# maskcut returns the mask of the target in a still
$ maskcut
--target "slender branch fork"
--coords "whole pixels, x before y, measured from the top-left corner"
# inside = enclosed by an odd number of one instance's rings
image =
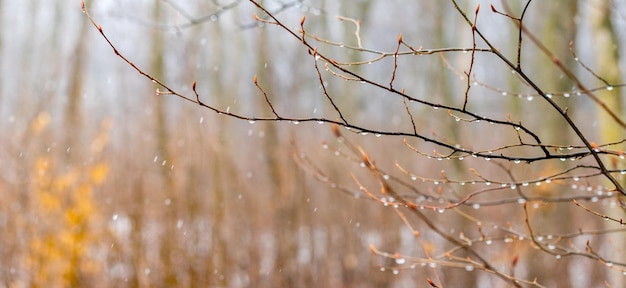
[[[518,231],[510,227],[497,229],[509,235],[501,239],[528,239],[541,250],[556,257],[577,256],[589,258],[604,264],[610,263],[611,269],[624,269],[626,264],[608,260],[592,249],[591,243],[587,243],[584,251],[547,241],[531,225],[528,203],[546,203],[569,202],[594,216],[624,225],[624,220],[606,215],[579,202],[613,198],[626,193],[616,175],[626,174],[625,169],[608,169],[602,157],[614,159],[626,159],[623,151],[613,149],[626,140],[597,144],[588,139],[567,112],[567,108],[562,108],[551,98],[556,94],[543,91],[523,70],[521,57],[522,45],[525,36],[540,47],[541,52],[552,55],[524,25],[524,18],[532,0],[527,1],[520,16],[515,18],[506,6],[504,14],[491,5],[492,12],[510,19],[519,27],[516,59],[512,60],[503,55],[482,32],[477,23],[481,6],[476,7],[473,22],[459,6],[456,0],[450,0],[471,29],[473,46],[466,48],[416,49],[407,43],[402,34],[398,34],[395,51],[383,52],[363,47],[359,33],[360,21],[343,17],[338,19],[354,23],[358,46],[351,46],[323,39],[306,31],[305,26],[306,18],[302,17],[298,30],[292,30],[257,1],[248,0],[264,14],[253,18],[258,22],[277,26],[280,30],[293,36],[311,56],[317,79],[321,85],[323,95],[336,113],[336,119],[315,117],[303,118],[290,117],[275,108],[266,90],[259,84],[255,75],[252,81],[271,111],[271,116],[247,116],[204,103],[194,80],[192,86],[193,96],[188,96],[176,91],[136,65],[119,51],[82,3],[82,10],[114,53],[137,72],[158,85],[156,95],[171,95],[226,116],[249,121],[265,121],[318,122],[331,124],[335,136],[351,153],[345,153],[337,148],[336,153],[367,168],[378,184],[380,192],[375,192],[362,183],[358,176],[351,175],[359,190],[339,186],[302,154],[294,155],[295,161],[317,179],[336,189],[393,207],[400,218],[414,233],[420,244],[419,232],[399,208],[406,209],[432,231],[454,246],[442,255],[432,255],[424,251],[425,257],[411,259],[416,263],[436,263],[449,267],[470,267],[488,272],[517,287],[524,285],[544,287],[536,281],[521,279],[496,267],[472,244],[494,240],[484,233],[482,222],[455,208],[463,206],[484,206],[523,203],[526,232]],[[583,145],[562,146],[543,143],[537,133],[521,123],[484,116],[472,110],[471,87],[479,82],[471,75],[476,62],[476,53],[489,53],[495,55],[558,114],[564,119]],[[451,179],[442,171],[440,178],[421,177],[396,161],[396,168],[408,178],[432,184],[461,187],[468,183],[490,186],[456,198],[420,190],[404,178],[393,176],[376,166],[370,155],[358,145],[353,144],[338,130],[343,127],[354,133],[404,137],[404,145],[421,157],[461,161],[465,158],[478,158],[490,161],[509,176],[509,181],[491,179],[472,169],[473,179]],[[468,70],[462,74],[467,81],[462,105],[457,106],[429,101],[409,94],[402,88],[396,88],[401,57],[440,54],[445,61],[444,53],[471,52]],[[349,118],[324,84],[324,73],[348,81],[357,81],[390,93],[400,98],[411,122],[412,130],[408,132],[372,128]],[[456,122],[485,123],[511,128],[518,135],[518,143],[485,150],[468,148],[422,132],[417,127],[410,103],[445,110]],[[597,190],[597,195],[582,194],[564,197],[534,197],[524,194],[524,186],[565,185],[571,181],[588,180],[605,177],[614,187]],[[559,172],[530,179],[516,180],[510,169],[501,163],[531,163],[556,160],[565,161],[577,161],[586,158],[592,158],[594,165],[580,164]],[[451,209],[476,224],[480,238],[456,237],[447,232],[423,211],[444,211]],[[349,67],[379,61],[388,57],[394,57],[388,85],[353,71]],[[343,62],[331,58],[314,46],[318,43],[375,55],[372,59],[360,62]],[[556,61],[556,65],[589,97],[612,116],[619,127],[626,128],[621,119],[592,94],[595,89],[587,89],[567,68]],[[408,143],[407,139],[417,139],[433,144],[445,152],[424,153]],[[499,193],[506,190],[516,191],[519,197],[489,201],[479,199],[480,195]],[[400,254],[383,252],[372,246],[371,251],[380,256],[397,259]],[[581,232],[574,235],[560,235],[560,240],[597,233],[612,233],[605,230],[598,232]],[[538,152],[533,156],[515,155],[518,148],[528,148]],[[465,250],[469,257],[457,257],[455,252]],[[423,198],[440,204],[424,204]],[[586,191],[591,191],[591,184],[581,186]],[[218,11],[222,13],[235,7],[229,6]],[[611,88],[623,85],[604,83]],[[515,267],[518,257],[514,258],[511,269]],[[477,39],[486,46],[478,48]],[[495,87],[483,84],[487,88],[498,91]],[[438,285],[428,278],[430,286]],[[531,138],[532,144],[522,140]],[[588,67],[581,63],[585,69],[593,73]]]

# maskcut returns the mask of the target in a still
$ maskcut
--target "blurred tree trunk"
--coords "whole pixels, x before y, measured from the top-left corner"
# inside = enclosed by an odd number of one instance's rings
[[[543,11],[536,16],[542,18],[542,26],[532,31],[540,31],[539,39],[563,64],[568,69],[573,70],[576,63],[572,58],[569,49],[569,41],[575,41],[577,30],[577,25],[574,21],[578,11],[578,0],[568,0],[564,1],[549,1],[533,3],[534,8]],[[528,58],[536,55],[534,64],[535,66],[533,79],[551,79],[543,83],[544,91],[549,93],[571,91],[573,86],[572,82],[568,78],[560,79],[553,76],[563,74],[556,65],[528,40],[524,44],[534,49],[532,54],[526,54]],[[567,275],[567,265],[559,265],[560,269],[556,271],[544,268],[554,264],[555,259],[547,257],[545,253],[538,250],[530,250],[526,256],[529,261],[524,261],[528,266],[528,279],[536,278],[538,282],[548,286],[560,285],[573,286],[568,277],[554,279],[553,275]],[[563,221],[569,221],[572,217],[570,213],[569,204],[552,203],[543,205],[536,213],[541,216],[530,218],[541,219],[541,221],[535,221],[533,225],[536,233],[544,233],[548,231],[552,233],[569,233],[564,228]],[[542,113],[534,106],[529,106],[532,110],[526,112],[543,115],[541,124],[546,132],[543,136],[544,144],[567,145],[573,141],[572,132],[560,115],[550,107],[548,112]],[[559,96],[552,99],[562,108],[569,107],[575,104],[575,99]],[[568,193],[568,189],[555,189],[547,192],[549,196],[553,197],[562,195],[549,195],[555,193]],[[564,169],[570,163],[560,162],[557,169]],[[549,280],[558,282],[545,282]],[[530,64],[534,62],[525,61]]]
[[[81,132],[83,127],[82,122],[82,96],[84,83],[86,50],[89,28],[91,28],[87,19],[82,19],[79,24],[79,31],[76,43],[71,54],[70,68],[68,78],[68,87],[66,107],[64,118],[65,131],[67,131],[64,147],[71,147],[73,153],[64,153],[68,158],[72,155],[79,155],[80,151],[80,142]],[[91,7],[91,0],[87,0],[84,5]],[[58,10],[63,11],[60,7]],[[59,32],[59,29],[54,30]]]
[[[297,253],[296,235],[298,226],[293,191],[288,178],[292,176],[289,172],[297,168],[283,158],[285,150],[284,143],[281,141],[277,125],[273,123],[264,123],[262,128],[265,133],[262,149],[266,165],[269,182],[270,202],[274,211],[271,225],[272,233],[276,240],[276,250],[274,272],[270,285],[276,287],[295,287],[297,279],[296,264],[294,257]],[[257,74],[262,76],[259,83],[268,94],[268,98],[274,103],[281,102],[274,95],[282,95],[278,81],[282,81],[271,76],[278,74],[275,72],[266,72],[279,64],[271,65],[264,69],[266,63],[270,62],[275,52],[273,45],[279,45],[280,37],[268,42],[268,33],[274,33],[274,27],[265,25],[259,40],[259,53],[257,57]],[[256,107],[264,107],[255,112],[259,114],[265,113],[267,105],[263,97],[255,94]]]
[[[433,46],[435,48],[454,47],[459,41],[459,37],[465,39],[471,37],[471,30],[465,22],[459,23],[459,27],[454,27],[451,23],[450,19],[455,19],[447,13],[456,13],[449,7],[450,3],[446,1],[441,2],[437,2],[435,7],[428,13],[435,13],[434,19]],[[440,65],[433,65],[429,74],[425,77],[429,77],[428,94],[433,95],[439,95],[443,103],[453,106],[457,105],[461,105],[464,100],[464,90],[457,89],[453,89],[459,78],[455,75],[448,76],[451,72],[441,63],[436,63]],[[439,269],[439,273],[446,276],[442,285],[455,287],[466,286],[480,286],[477,277],[479,273],[468,273],[464,270],[456,269],[449,270]],[[467,227],[475,227],[475,223],[464,217],[458,217],[455,215],[447,215],[448,218],[441,222],[447,224],[441,229],[453,231],[461,231],[470,236],[471,234]],[[447,123],[451,123],[445,127],[438,128],[445,133],[446,140],[453,145],[460,142],[463,137],[461,127],[458,122]],[[452,166],[454,174],[459,175],[463,175],[467,169],[464,164],[468,161],[452,161]],[[464,11],[470,11],[474,7],[469,7],[471,4],[464,2],[459,3]],[[465,71],[469,71],[469,66],[457,68]],[[466,54],[459,54],[463,57],[470,57],[470,53]],[[446,57],[456,57],[454,54],[445,54]],[[473,106],[470,99],[468,103],[468,109]],[[459,32],[456,33],[449,31],[457,28]],[[466,254],[454,256],[470,257]],[[473,214],[473,211],[467,211],[468,214]],[[469,63],[469,61],[463,61],[462,63]],[[465,85],[465,80],[461,82]],[[447,59],[451,62],[451,58]]]
[[[162,275],[161,285],[164,287],[172,287],[177,286],[178,282],[176,271],[176,266],[173,262],[172,257],[176,255],[176,235],[175,224],[177,216],[176,213],[177,200],[174,193],[174,180],[170,171],[172,156],[169,150],[168,142],[170,135],[167,125],[167,114],[168,110],[165,104],[167,95],[156,95],[152,104],[154,109],[154,124],[156,144],[156,148],[159,161],[160,176],[163,183],[164,198],[162,219],[161,224],[163,229],[162,234],[160,252],[161,269]],[[164,46],[165,42],[163,32],[155,28],[152,32],[150,57],[151,75],[158,79],[164,80],[165,75],[164,52]],[[155,1],[153,8],[153,19],[154,23],[162,22],[162,12],[161,1]]]
[[[592,41],[594,50],[596,73],[602,77],[611,85],[622,83],[622,74],[619,66],[620,60],[619,49],[619,40],[611,21],[614,8],[614,1],[598,0],[591,0],[588,6],[594,8],[589,10],[589,15],[592,28]],[[608,143],[618,141],[624,138],[624,130],[620,128],[616,128],[616,124],[609,114],[597,107],[597,114],[600,133],[601,143]],[[623,119],[623,106],[619,91],[604,89],[596,92],[596,96],[602,101],[617,115]],[[604,240],[612,243],[611,247],[619,249],[626,244],[626,236],[623,232],[615,235],[607,235],[603,236]],[[613,287],[626,287],[626,280],[624,276],[616,271],[603,278],[609,279],[608,283]],[[626,259],[625,253],[614,253],[611,255],[615,261],[623,263]],[[618,169],[617,161],[614,161],[609,164],[609,169]],[[604,229],[612,229],[615,225],[610,222],[605,222]],[[622,216],[617,218],[625,217],[623,212]],[[617,147],[612,147],[612,149],[617,149]],[[625,150],[622,144],[622,150]],[[624,185],[623,179],[621,184]]]

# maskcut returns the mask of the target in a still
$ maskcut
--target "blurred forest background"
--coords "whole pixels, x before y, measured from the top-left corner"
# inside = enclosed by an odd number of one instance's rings
[[[157,87],[118,58],[81,11],[80,1],[0,0],[0,271],[0,287],[427,287],[426,278],[442,278],[451,287],[503,287],[503,281],[469,267],[442,269],[424,265],[400,270],[380,269],[402,264],[370,253],[370,245],[392,254],[419,255],[424,247],[436,255],[444,240],[424,232],[420,246],[408,226],[389,208],[350,191],[359,189],[350,175],[367,175],[357,162],[334,154],[342,149],[327,124],[250,122],[223,116],[178,98],[154,93]],[[173,0],[90,0],[85,4],[121,53],[145,71],[189,96],[193,80],[204,102],[227,111],[248,115],[272,115],[253,80],[255,74],[280,113],[295,117],[337,117],[321,91],[311,56],[289,35],[273,25],[258,25],[252,14],[261,12],[247,1]],[[378,51],[394,52],[399,32],[412,47],[438,48],[449,47],[472,48],[471,31],[449,1],[337,1],[317,0],[288,2],[264,0],[263,4],[293,30],[305,14],[307,31],[330,41],[356,46],[355,23],[338,20],[337,15],[359,20],[361,46]],[[621,108],[623,59],[626,28],[626,5],[620,1],[571,0],[563,1],[535,1],[527,12],[526,26],[590,88],[604,85],[575,61],[568,47],[571,41],[579,59],[613,84],[605,101],[610,107]],[[477,112],[500,119],[519,119],[537,130],[549,144],[567,145],[574,136],[551,110],[494,57],[477,54],[476,78],[494,88],[476,85]],[[590,259],[555,258],[530,247],[527,240],[510,243],[502,238],[496,243],[486,242],[484,250],[497,265],[508,268],[514,256],[520,258],[516,275],[552,287],[591,287],[609,281],[617,288],[622,272]],[[623,130],[612,127],[590,98],[562,92],[576,89],[538,48],[529,42],[523,49],[524,69],[547,91],[552,91],[587,135],[600,144],[623,139]],[[458,77],[469,65],[468,53],[408,57],[395,85],[434,102],[458,101],[463,94],[466,82]],[[468,161],[451,164],[420,156],[403,144],[403,137],[352,134],[345,129],[345,136],[366,149],[379,165],[403,178],[395,163],[423,177],[437,178],[444,164],[449,177],[468,179],[468,169],[484,166],[483,175],[503,175],[498,166]],[[402,102],[391,102],[384,92],[322,73],[347,118],[372,128],[403,131],[410,130]],[[418,131],[454,142],[459,140],[480,150],[505,145],[517,136],[483,125],[472,130],[456,123],[446,112],[419,106],[414,112]],[[604,229],[604,223],[567,201],[533,207],[540,233],[571,233],[583,226],[585,230]],[[479,2],[483,6],[478,24],[503,54],[514,55],[518,30],[511,20],[488,11],[490,1],[459,1],[470,16]],[[461,209],[489,225],[511,226],[524,230],[520,205],[513,203],[483,211],[479,204]],[[450,234],[476,235],[476,224],[450,212],[432,213]],[[624,240],[601,233],[563,245],[584,245],[585,240],[604,241],[598,251],[604,255],[623,254]],[[388,59],[354,67],[356,71],[388,84],[392,60]],[[344,61],[365,61],[376,56],[350,49],[317,43],[326,53]],[[545,175],[565,169],[558,161],[516,168],[515,175]],[[558,184],[535,187],[537,195],[568,195],[582,187]],[[333,181],[319,181],[293,159],[305,156]],[[622,218],[617,198],[598,198],[595,204]],[[521,1],[507,1],[516,14],[523,8]],[[428,153],[434,146],[408,140]],[[599,180],[584,185],[603,192]],[[427,183],[423,190],[437,191],[438,183]]]

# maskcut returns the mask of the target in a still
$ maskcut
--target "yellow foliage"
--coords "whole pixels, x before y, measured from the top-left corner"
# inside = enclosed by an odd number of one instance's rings
[[[92,167],[90,175],[92,180],[94,184],[101,184],[105,179],[108,173],[108,167],[109,166],[104,163],[100,163]]]
[[[36,117],[31,124],[31,128],[32,132],[36,135],[40,133],[43,129],[47,127],[50,121],[50,115],[46,112],[40,112]]]
[[[92,228],[92,224],[98,216],[98,210],[93,197],[93,192],[95,187],[104,183],[108,174],[109,166],[101,161],[88,166],[70,167],[66,173],[56,173],[55,161],[48,156],[42,156],[35,160],[32,173],[34,182],[33,200],[35,209],[32,233],[29,242],[30,253],[25,260],[29,268],[33,273],[33,286],[48,287],[63,287],[80,285],[79,280],[90,274],[98,273],[99,262],[89,254],[92,249],[98,242],[98,236]],[[92,152],[100,153],[108,140],[107,134],[111,124],[105,121],[102,130],[97,139],[92,142]],[[41,131],[47,124],[46,116],[40,116],[33,123],[32,131]]]

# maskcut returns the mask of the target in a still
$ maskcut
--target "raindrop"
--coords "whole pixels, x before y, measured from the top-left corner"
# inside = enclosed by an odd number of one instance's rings
[[[490,245],[494,242],[490,239],[487,239],[485,242],[486,245]]]
[[[566,158],[560,158],[559,160],[563,162],[566,161]]]
[[[548,244],[547,247],[548,249],[553,250],[556,248],[554,244]]]
[[[431,268],[436,268],[437,266],[438,265],[434,262],[430,262],[429,264],[428,262],[428,266]]]
[[[545,94],[547,98],[552,98],[553,95],[550,93],[546,93],[548,94]]]
[[[112,217],[113,222],[114,221],[118,221],[116,220],[120,217],[119,216],[118,214],[114,214]]]
[[[464,157],[458,157],[458,160],[462,161],[463,159],[464,161]]]
[[[527,95],[527,101],[531,101],[535,98],[534,97],[529,95],[528,97]]]
[[[383,179],[387,180],[391,177],[389,175],[385,174],[384,176],[383,174]]]
[[[396,258],[395,261],[396,264],[401,265],[405,263],[406,262],[405,258],[399,257],[400,258]]]
[[[167,198],[168,199],[165,199],[164,203],[167,207],[168,206],[171,204],[171,199]]]
[[[505,237],[504,242],[507,243],[512,243],[514,241],[513,238],[507,237]]]
[[[490,161],[492,159],[488,157],[485,158],[486,161]]]
[[[472,206],[472,208],[476,210],[480,209],[480,204],[476,203],[475,202]]]
[[[202,124],[204,120],[204,117],[200,117],[199,123]]]
[[[515,128],[514,129],[518,131],[522,128],[519,126],[515,126]]]
[[[519,164],[521,161],[522,160],[516,159],[513,161],[515,164]]]
[[[568,92],[564,93],[563,95],[565,98],[569,98],[570,97],[570,93],[566,93]]]
[[[520,204],[522,204],[526,203],[526,200],[522,198],[520,198],[516,201]]]
[[[384,267],[380,267],[380,271],[383,272],[387,269]]]
[[[217,21],[218,19],[219,18],[215,15],[211,15],[210,17],[210,21],[213,22]]]
[[[393,275],[398,275],[399,274],[399,270],[395,269],[392,270]]]
[[[383,135],[379,134],[375,134],[375,137],[380,137]]]
[[[484,185],[490,186],[492,183],[488,181],[484,183],[486,184]]]
[[[470,272],[474,270],[474,266],[470,265],[466,265],[465,268],[466,271]]]
[[[506,96],[509,94],[506,92],[502,92],[501,94],[502,96]]]
[[[415,181],[416,179],[417,181],[417,176],[413,175],[411,175],[411,180]]]
[[[251,124],[253,124],[257,121],[253,119],[251,119],[247,121]]]
[[[557,259],[561,259],[562,255],[555,255],[556,260]]]
[[[515,189],[518,187],[514,184],[511,184],[510,187],[510,189]]]
[[[581,179],[577,176],[576,176],[574,177],[573,178],[574,181],[578,181]]]
[[[292,124],[297,125],[300,123],[299,121],[295,120],[291,122]]]
[[[608,86],[607,85],[606,90],[611,91],[615,88],[612,86]]]
[[[441,214],[445,212],[445,209],[443,208],[439,208],[438,207],[437,212]]]

